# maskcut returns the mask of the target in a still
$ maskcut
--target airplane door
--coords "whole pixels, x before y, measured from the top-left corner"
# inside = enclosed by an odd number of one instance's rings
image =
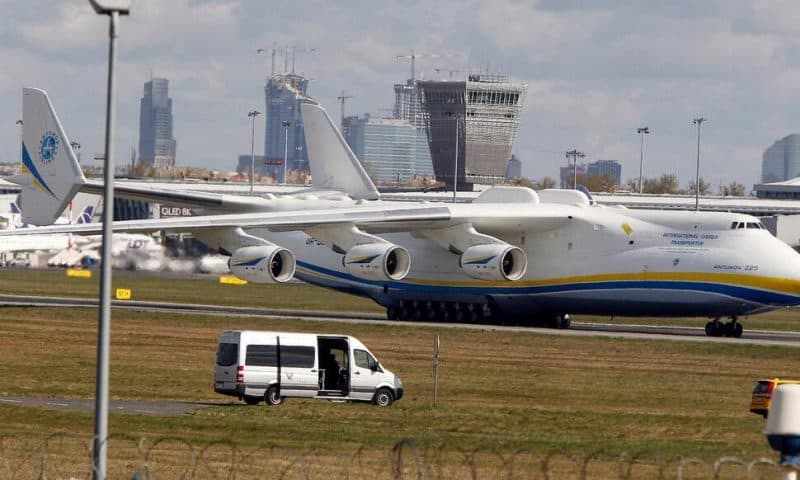
[[[376,359],[370,353],[365,350],[354,348],[352,358],[353,365],[351,379],[351,389],[350,396],[357,399],[366,400],[371,400],[383,373],[383,372]]]

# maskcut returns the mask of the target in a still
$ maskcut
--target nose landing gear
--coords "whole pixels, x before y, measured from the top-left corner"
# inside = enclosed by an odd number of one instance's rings
[[[716,317],[705,325],[705,332],[707,336],[718,337],[733,337],[738,338],[742,336],[743,332],[743,326],[738,320],[736,316],[731,316],[729,322],[725,323],[720,322],[720,318]]]

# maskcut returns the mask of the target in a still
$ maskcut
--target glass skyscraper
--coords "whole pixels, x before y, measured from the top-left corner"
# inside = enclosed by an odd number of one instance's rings
[[[140,109],[139,162],[158,168],[168,168],[175,166],[176,141],[173,136],[172,100],[168,95],[168,80],[163,78],[154,78],[144,84],[144,94],[141,100]]]
[[[262,170],[263,175],[270,176],[279,181],[284,181],[283,174],[284,170],[283,165],[284,155],[287,154],[287,172],[293,170],[308,170],[308,160],[302,119],[300,109],[300,104],[306,96],[308,80],[302,76],[292,73],[275,75],[269,79],[265,87],[266,107],[265,146],[265,158]],[[288,149],[284,149],[288,143]]]
[[[426,135],[423,130],[415,127],[405,120],[393,119],[375,119],[366,114],[362,119],[354,116],[344,118],[345,139],[356,156],[372,179],[378,183],[407,182],[419,176],[432,176],[433,172]]]
[[[771,146],[765,150],[762,159],[762,175],[761,182],[766,183],[784,181],[800,176],[800,134],[791,134],[777,141]]]

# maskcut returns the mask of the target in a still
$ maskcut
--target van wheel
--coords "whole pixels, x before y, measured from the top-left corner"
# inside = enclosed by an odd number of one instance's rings
[[[260,397],[245,395],[243,398],[244,402],[248,405],[256,405],[261,402],[261,398]]]
[[[279,405],[283,403],[285,397],[278,396],[278,390],[277,386],[272,386],[267,389],[265,396],[265,400],[267,405]]]
[[[391,405],[393,403],[394,397],[393,393],[389,389],[385,388],[380,388],[375,394],[373,398],[372,403],[377,406],[384,407]]]

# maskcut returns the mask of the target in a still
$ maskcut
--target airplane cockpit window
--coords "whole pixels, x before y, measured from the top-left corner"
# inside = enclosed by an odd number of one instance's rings
[[[760,230],[765,228],[761,222],[732,222],[731,229],[758,229]]]

